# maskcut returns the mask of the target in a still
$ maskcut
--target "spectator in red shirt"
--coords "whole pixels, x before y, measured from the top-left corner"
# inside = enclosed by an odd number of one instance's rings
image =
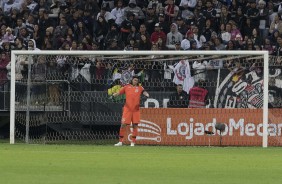
[[[155,30],[151,35],[151,41],[152,43],[156,43],[160,37],[164,43],[165,41],[166,43],[166,35],[162,30],[159,23],[156,23],[155,26]]]

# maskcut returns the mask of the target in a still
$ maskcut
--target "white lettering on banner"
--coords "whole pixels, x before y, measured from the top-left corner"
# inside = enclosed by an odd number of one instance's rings
[[[199,136],[204,135],[204,125],[201,123],[195,123],[195,130],[194,131],[195,135]]]
[[[216,131],[214,124],[215,126],[215,123],[207,123],[205,127],[205,131],[206,130],[214,132]],[[216,118],[213,118],[213,122],[215,119]],[[211,129],[212,129],[212,130],[211,131]]]
[[[193,125],[192,121],[193,123],[193,118],[191,118],[190,121],[191,121],[190,126],[190,135],[186,136],[186,139],[192,139],[193,137]]]
[[[262,131],[263,124],[258,124],[257,129],[257,135],[262,136],[263,136],[263,129]]]
[[[186,139],[191,139],[195,136],[193,135],[200,136],[204,135],[205,130],[210,130],[210,127],[215,134],[220,134],[220,132],[219,131],[215,131],[216,118],[213,118],[212,123],[207,123],[205,126],[204,123],[198,122],[195,123],[193,118],[190,118],[190,122],[189,123],[185,122],[181,122],[177,124],[176,129],[172,129],[172,121],[170,117],[168,117],[166,122],[167,126],[167,135],[172,136],[178,135],[185,136]],[[262,130],[263,124],[262,123],[258,124],[251,123],[245,123],[245,120],[242,118],[237,121],[239,122],[236,122],[233,118],[229,118],[229,127],[226,123],[225,131],[221,132],[222,137],[227,135],[232,136],[236,130],[240,130],[240,136],[263,136],[263,134]],[[278,124],[269,124],[268,127],[268,132],[269,136],[281,136],[282,124],[282,123]]]
[[[187,135],[189,131],[189,128],[187,123],[182,123],[178,124],[178,131],[180,135]]]
[[[233,119],[229,119],[229,127],[230,127],[229,131],[229,135],[232,136],[233,134],[233,127],[235,130],[240,128],[240,135],[242,136],[244,133],[244,119],[239,119],[238,123],[236,124],[235,120]]]
[[[149,108],[149,103],[150,103],[154,104],[153,108],[158,108],[160,107],[160,103],[157,99],[149,98],[144,102],[144,108]],[[164,98],[162,102],[163,104],[162,108],[163,106],[163,108],[167,108],[167,104],[169,101],[169,99],[168,98]]]
[[[177,131],[175,130],[171,130],[171,118],[167,118],[167,135],[177,135]]]
[[[270,136],[275,136],[277,132],[277,128],[275,124],[269,124],[268,132]]]
[[[155,99],[150,98],[148,99],[144,102],[145,109],[146,108],[150,107],[149,106],[148,104],[150,103],[154,103],[154,108],[159,108],[159,102]]]
[[[225,124],[225,131],[221,132],[222,137],[223,136],[226,136],[227,135],[229,131],[229,126],[228,128],[227,124],[223,123]],[[218,129],[217,133],[220,134],[220,131]]]
[[[278,131],[277,129],[277,133],[280,137],[281,135],[282,124],[278,124],[277,127]]]
[[[169,99],[163,99],[163,108],[167,108],[167,104],[169,101]]]
[[[255,136],[255,131],[254,133],[255,129],[255,125],[251,123],[247,123],[249,124],[246,124],[245,129],[246,135],[249,136]]]
[[[172,127],[171,118],[167,118],[167,135],[177,135],[177,133],[184,136],[187,135],[186,138],[187,139],[192,139],[193,135],[193,125],[192,121],[193,123],[193,118],[190,119],[190,127],[186,122],[182,123],[179,123],[177,127],[177,130],[172,130]],[[190,135],[187,134],[190,132]]]

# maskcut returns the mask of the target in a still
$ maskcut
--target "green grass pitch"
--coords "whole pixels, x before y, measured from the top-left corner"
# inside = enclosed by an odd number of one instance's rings
[[[90,145],[34,145],[20,144],[10,145],[6,143],[0,143],[0,183],[5,184],[103,184],[188,184],[282,184],[282,148],[228,147],[224,148],[214,147],[189,147],[139,146],[133,147],[125,146],[121,147]]]

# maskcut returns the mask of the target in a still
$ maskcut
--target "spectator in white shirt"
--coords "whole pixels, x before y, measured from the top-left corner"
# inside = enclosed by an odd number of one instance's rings
[[[13,9],[20,10],[20,8],[21,4],[16,2],[14,1],[16,0],[8,0],[5,4],[4,2],[3,9],[5,16],[10,16],[11,14],[11,10]]]
[[[229,24],[226,24],[226,28],[224,33],[221,34],[221,39],[222,37],[223,43],[227,44],[226,43],[231,40],[231,24],[227,23]]]
[[[167,34],[166,47],[169,49],[174,50],[175,48],[175,43],[177,42],[181,42],[183,39],[183,37],[181,33],[179,31],[178,33],[178,28],[176,23],[172,23],[170,29],[171,31]]]
[[[193,39],[193,35],[194,36],[192,31],[187,31],[185,38],[185,40],[184,38],[181,42],[181,48],[184,50],[189,50],[190,48],[190,40]]]
[[[197,48],[201,48],[206,41],[206,40],[205,36],[201,35],[199,35],[199,31],[197,26],[194,26],[193,31],[194,36],[194,40],[197,42]]]
[[[115,22],[119,27],[124,20],[125,20],[125,16],[124,11],[123,2],[122,0],[118,0],[117,3],[116,7],[111,11],[111,13],[115,18]]]
[[[106,22],[110,23],[110,24],[115,21],[116,17],[110,12],[106,10],[108,9],[106,7],[102,7],[101,10],[97,15],[97,21],[100,16],[101,16],[105,18]]]
[[[193,11],[195,7],[197,4],[197,0],[181,0],[180,4],[179,5],[179,9],[182,10],[182,15],[181,15],[184,19],[188,19],[186,18],[189,17],[192,13],[193,15]]]

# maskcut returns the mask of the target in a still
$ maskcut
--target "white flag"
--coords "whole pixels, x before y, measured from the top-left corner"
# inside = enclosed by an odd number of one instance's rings
[[[173,70],[175,75],[174,76],[173,82],[178,85],[178,84],[182,84],[183,86],[183,90],[187,92],[189,94],[190,89],[194,86],[194,78],[192,77],[191,76],[190,66],[188,60],[181,60],[174,68]]]

